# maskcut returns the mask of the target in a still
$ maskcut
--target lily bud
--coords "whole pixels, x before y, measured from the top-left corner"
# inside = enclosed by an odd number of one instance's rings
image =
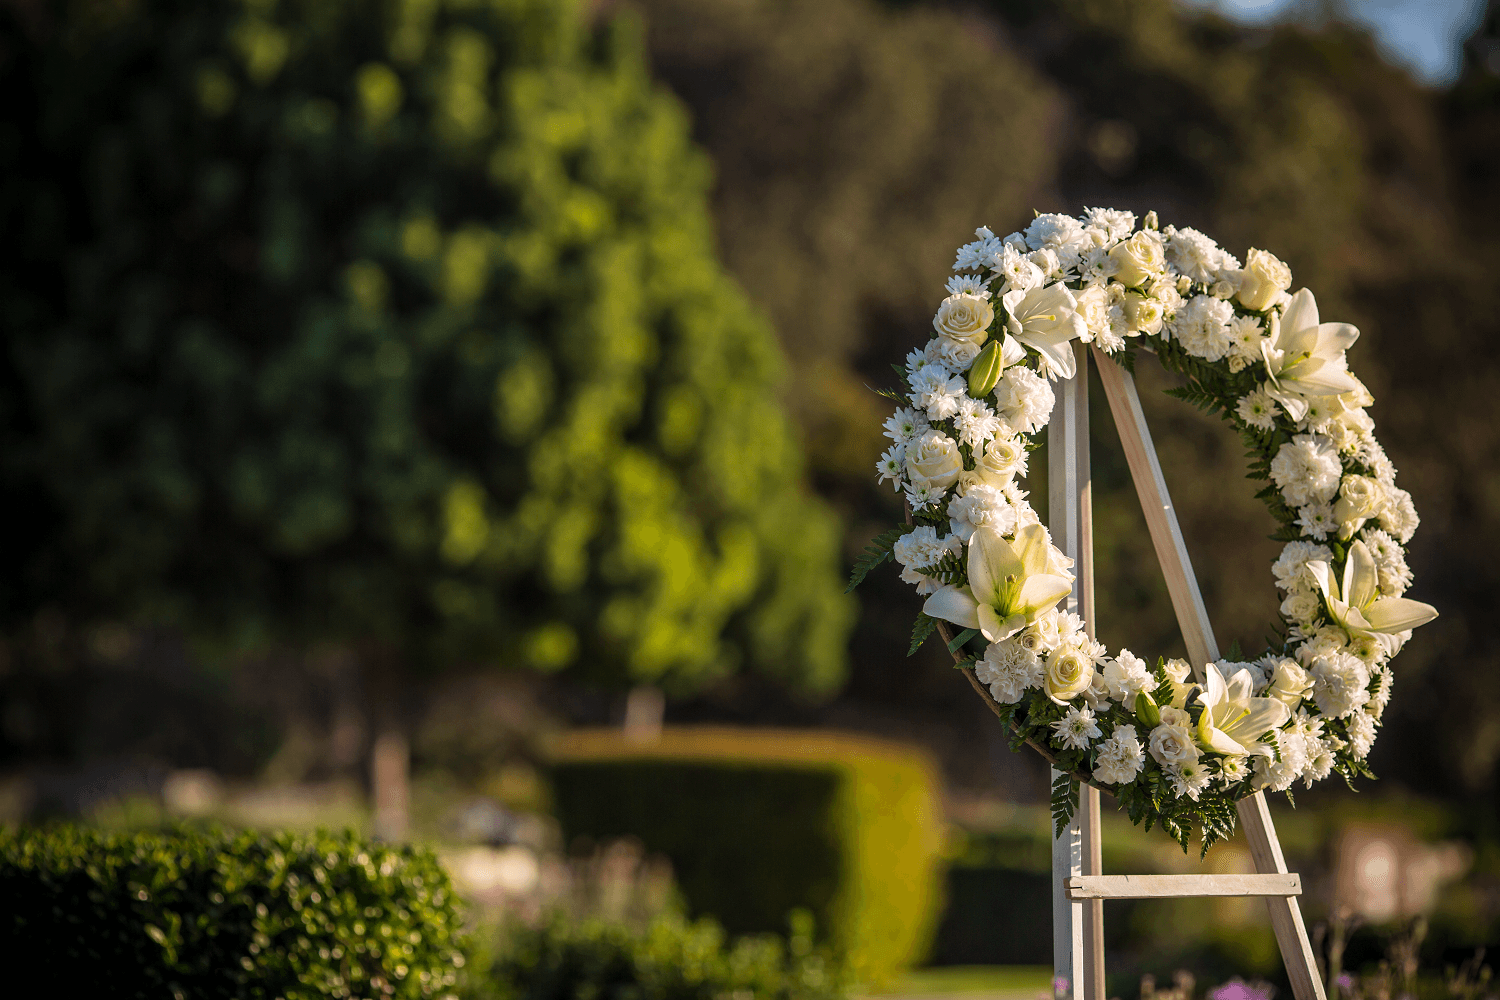
[[[1004,367],[1000,341],[992,339],[979,353],[970,367],[967,378],[970,396],[975,399],[982,399],[993,391]]]
[[[1138,693],[1135,704],[1135,714],[1146,727],[1154,728],[1161,723],[1161,714],[1156,702],[1149,692],[1143,690]]]
[[[1153,209],[1146,214],[1143,224],[1143,228],[1149,230],[1159,230],[1159,220],[1156,212]]]

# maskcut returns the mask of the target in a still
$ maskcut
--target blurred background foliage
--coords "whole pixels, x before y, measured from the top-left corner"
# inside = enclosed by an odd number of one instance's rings
[[[208,812],[240,825],[366,822],[361,784],[378,732],[405,728],[418,776],[408,804],[419,837],[493,847],[445,858],[475,894],[522,882],[555,899],[553,871],[608,863],[564,861],[551,770],[560,729],[662,718],[647,685],[667,692],[666,721],[853,730],[917,744],[938,760],[949,827],[947,897],[929,957],[947,963],[1018,961],[1021,927],[992,903],[1041,891],[1045,818],[1026,810],[1046,793],[1042,761],[1016,754],[936,646],[904,657],[916,599],[891,571],[874,573],[855,601],[840,594],[842,567],[901,510],[873,481],[890,364],[925,337],[956,247],[980,224],[1005,234],[1040,212],[1116,205],[1281,255],[1331,317],[1362,329],[1351,363],[1374,392],[1381,436],[1425,519],[1412,550],[1418,596],[1443,612],[1404,652],[1384,735],[1375,748],[1376,797],[1320,787],[1277,821],[1310,886],[1309,912],[1355,898],[1339,887],[1370,842],[1458,887],[1373,910],[1372,922],[1429,912],[1434,954],[1500,937],[1500,647],[1490,626],[1500,558],[1500,371],[1486,353],[1500,332],[1500,28],[1491,2],[1450,85],[1419,83],[1327,4],[1303,21],[1252,27],[1167,0],[620,0],[219,0],[215,3],[33,0],[0,5],[0,184],[1,476],[13,513],[0,537],[0,820],[63,813],[113,821]],[[1256,650],[1275,610],[1269,528],[1224,428],[1159,394],[1171,379],[1143,358],[1142,396],[1220,641]],[[1098,385],[1093,389],[1099,635],[1112,647],[1173,656],[1182,646]],[[1227,973],[1275,968],[1257,916],[1185,908],[1164,923],[1124,912],[1110,947],[1159,956],[1168,937],[1213,950]],[[1110,870],[1168,871],[1171,860],[1118,833]],[[625,970],[632,946],[588,932],[577,954]],[[539,996],[577,956],[531,954]],[[1045,461],[1033,461],[1032,499],[1045,510]],[[1243,861],[1231,843],[1209,857],[1228,872]]]

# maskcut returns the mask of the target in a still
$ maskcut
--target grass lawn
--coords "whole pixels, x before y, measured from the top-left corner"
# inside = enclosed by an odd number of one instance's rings
[[[949,966],[912,970],[882,993],[882,997],[921,997],[958,996],[1034,1000],[1040,994],[1050,995],[1051,966]]]

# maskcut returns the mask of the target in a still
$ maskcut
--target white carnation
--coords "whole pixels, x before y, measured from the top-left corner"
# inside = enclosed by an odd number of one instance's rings
[[[1420,522],[1410,494],[1406,490],[1392,488],[1389,492],[1389,501],[1379,514],[1380,527],[1397,538],[1403,545],[1409,542]]]
[[[1281,446],[1270,465],[1271,474],[1289,505],[1295,508],[1316,502],[1320,503],[1331,502],[1341,482],[1342,469],[1337,450],[1328,438],[1320,435],[1300,434]]]
[[[995,387],[994,394],[1000,418],[1012,433],[1033,433],[1047,424],[1055,402],[1055,395],[1048,381],[1024,365],[1014,365],[1007,368]]]
[[[936,528],[929,526],[920,526],[898,539],[893,547],[892,553],[896,562],[904,567],[920,570],[932,568],[949,554],[962,554],[962,542],[954,535],[937,536]]]
[[[1179,229],[1169,226],[1163,231],[1167,239],[1165,254],[1167,261],[1181,274],[1200,284],[1209,284],[1220,279],[1222,271],[1239,268],[1239,261],[1220,248],[1211,238],[1192,228]]]
[[[1177,310],[1172,325],[1173,332],[1189,354],[1215,362],[1225,357],[1234,343],[1230,331],[1229,322],[1234,315],[1232,306],[1227,302],[1210,296],[1198,295]]]
[[[1016,512],[1002,491],[990,486],[981,484],[968,487],[963,496],[951,500],[947,509],[953,534],[967,543],[978,526],[987,525],[1007,536],[1013,534],[1016,529]]]
[[[1335,760],[1332,746],[1327,741],[1312,739],[1307,741],[1307,762],[1298,776],[1304,780],[1306,787],[1311,787],[1314,782],[1328,777],[1332,772]]]
[[[1042,663],[1036,652],[1011,639],[989,644],[984,655],[975,665],[975,674],[978,680],[987,686],[993,698],[1004,705],[1020,701],[1028,689],[1040,688],[1042,683]]]
[[[1110,696],[1129,708],[1133,708],[1137,696],[1141,691],[1153,689],[1156,683],[1144,661],[1127,650],[1122,649],[1118,657],[1105,663],[1102,674],[1109,688]]]
[[[1302,541],[1292,541],[1285,546],[1272,568],[1278,587],[1284,590],[1313,589],[1319,585],[1307,567],[1309,563],[1315,561],[1332,562],[1333,552],[1328,546]]]
[[[1408,566],[1402,549],[1386,531],[1369,527],[1361,535],[1376,565],[1381,593],[1390,596],[1400,596],[1412,583],[1413,575]]]
[[[1346,652],[1334,652],[1315,657],[1308,670],[1313,679],[1312,698],[1323,715],[1334,718],[1344,718],[1362,708],[1369,699],[1368,687],[1370,680],[1369,668],[1361,659]]]
[[[1085,208],[1084,219],[1089,226],[1100,229],[1112,240],[1120,240],[1130,235],[1135,228],[1136,218],[1133,213],[1121,210],[1101,208]]]
[[[1092,776],[1098,781],[1111,784],[1124,784],[1134,780],[1144,766],[1145,754],[1134,727],[1129,725],[1117,725],[1109,738],[1098,744],[1095,768]]]
[[[1056,251],[1072,250],[1076,252],[1085,248],[1088,242],[1083,225],[1074,217],[1058,214],[1044,214],[1036,217],[1025,231],[1026,244],[1031,250],[1050,249]]]

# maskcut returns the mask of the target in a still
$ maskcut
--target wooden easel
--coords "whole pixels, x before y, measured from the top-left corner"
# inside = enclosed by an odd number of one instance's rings
[[[1257,873],[1124,876],[1101,873],[1100,790],[1085,783],[1073,821],[1053,842],[1054,978],[1065,981],[1072,1000],[1105,1000],[1102,904],[1105,899],[1264,896],[1296,1000],[1327,1000],[1296,897],[1301,894],[1300,877],[1288,870],[1262,793],[1239,801],[1238,810]],[[1096,348],[1093,352],[1194,672],[1220,656],[1144,417],[1132,376]],[[1075,342],[1076,377],[1057,383],[1059,398],[1049,425],[1049,527],[1055,544],[1075,561],[1075,583],[1066,608],[1084,617],[1090,636],[1094,634],[1093,550],[1088,426],[1088,349]],[[989,702],[989,695],[968,670],[971,682]]]

